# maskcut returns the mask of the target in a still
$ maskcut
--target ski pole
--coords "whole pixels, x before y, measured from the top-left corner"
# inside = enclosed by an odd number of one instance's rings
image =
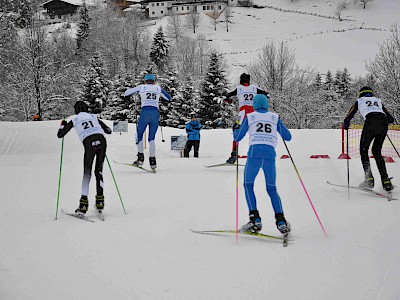
[[[126,212],[122,199],[117,183],[110,164],[108,158],[106,154],[106,159],[111,173],[112,175],[112,177],[116,187],[120,200],[122,206],[125,214],[126,214]]]
[[[62,138],[61,149],[60,165],[59,172],[58,189],[57,197],[56,210],[56,215],[55,219],[57,220],[58,214],[59,198],[60,194],[60,186],[61,180],[62,168],[63,154],[64,138]]]
[[[238,242],[238,227],[239,229],[238,220],[238,212],[239,208],[238,206],[239,202],[238,200],[239,196],[238,189],[239,191],[238,185],[239,187],[239,171],[238,154],[238,143],[236,143],[236,157],[237,155],[236,162],[236,223],[235,227],[236,233],[236,245]]]
[[[400,155],[393,143],[388,134],[386,136],[390,142],[398,156],[399,158],[400,156]]]
[[[348,198],[350,198],[350,185],[349,181],[350,183],[349,168],[349,144],[348,146],[349,133],[347,129],[346,134],[346,149],[347,159],[346,157],[347,161],[347,175],[348,191]]]
[[[164,127],[160,126],[162,139],[162,142],[165,142],[163,133],[163,129],[162,128]]]
[[[326,232],[319,217],[313,204],[302,180],[298,170],[295,164],[291,154],[289,150],[285,141],[284,139],[283,141],[290,158],[295,170],[297,174],[304,191],[314,212],[321,227],[326,237],[328,237]]]

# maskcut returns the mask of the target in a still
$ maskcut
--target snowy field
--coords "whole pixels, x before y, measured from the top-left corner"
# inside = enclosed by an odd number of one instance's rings
[[[325,73],[329,70],[334,74],[338,69],[342,70],[346,67],[353,77],[366,75],[365,63],[375,58],[380,44],[390,37],[390,26],[400,20],[400,1],[388,0],[376,0],[368,3],[366,9],[363,9],[361,4],[354,5],[353,1],[348,1],[348,6],[342,13],[343,21],[310,15],[313,14],[334,17],[337,6],[343,0],[300,0],[293,2],[286,0],[253,0],[256,5],[274,7],[260,9],[237,7],[232,8],[231,24],[227,33],[223,15],[220,16],[216,32],[209,16],[202,15],[200,25],[195,34],[204,34],[220,52],[225,54],[225,58],[228,65],[231,82],[236,83],[239,75],[246,70],[246,66],[259,54],[262,47],[271,40],[277,43],[284,41],[295,54],[297,62],[301,68],[310,67],[321,73]],[[167,18],[161,18],[151,29],[153,35],[161,24],[166,29]],[[192,32],[191,36],[195,36]]]
[[[186,299],[333,299],[399,299],[400,256],[399,252],[400,201],[390,201],[353,190],[348,197],[347,190],[326,185],[327,180],[346,185],[346,161],[336,159],[340,153],[340,130],[293,130],[293,140],[287,144],[328,235],[326,238],[312,210],[289,159],[277,159],[278,190],[282,199],[287,219],[292,223],[292,241],[286,249],[278,242],[240,236],[237,245],[234,235],[226,237],[193,234],[190,229],[235,229],[235,167],[207,169],[204,165],[222,162],[228,157],[231,145],[231,130],[203,131],[199,159],[182,159],[178,152],[170,150],[170,136],[182,134],[178,129],[163,128],[165,143],[161,143],[161,131],[157,136],[158,174],[152,174],[127,166],[113,164],[112,160],[132,162],[136,155],[133,124],[128,134],[108,136],[108,156],[120,190],[127,214],[123,211],[109,168],[105,165],[106,222],[99,221],[94,210],[94,181],[91,185],[89,217],[96,221],[90,223],[61,214],[55,219],[61,140],[56,138],[59,121],[15,123],[0,122],[1,207],[0,216],[0,299]],[[60,208],[71,212],[77,207],[80,194],[83,149],[74,131],[65,137],[60,200]],[[264,181],[260,173],[256,183],[256,193],[264,226],[262,233],[278,235],[270,202],[265,191]],[[239,224],[246,224],[248,214],[242,187],[243,174],[240,168],[239,181]],[[357,184],[363,179],[359,158],[350,160],[350,183]],[[396,163],[386,165],[394,183],[399,186],[399,160],[395,157]],[[309,159],[311,154],[328,154],[332,159]],[[287,154],[281,141],[276,155]],[[247,140],[240,147],[241,155],[246,154]],[[373,172],[378,180],[376,165],[372,162]],[[148,166],[148,150],[144,165]],[[383,191],[378,183],[375,190]],[[400,198],[396,189],[393,196]]]

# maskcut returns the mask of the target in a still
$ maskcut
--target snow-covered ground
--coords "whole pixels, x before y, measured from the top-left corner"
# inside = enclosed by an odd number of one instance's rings
[[[60,213],[55,221],[61,141],[56,137],[59,121],[20,123],[0,123],[1,206],[0,213],[0,299],[246,299],[399,299],[400,258],[399,253],[400,202],[387,200],[352,190],[348,198],[347,189],[330,187],[325,181],[347,184],[346,161],[337,159],[341,148],[339,130],[292,130],[293,140],[288,145],[303,181],[328,234],[326,238],[313,212],[290,160],[277,159],[278,187],[287,218],[292,224],[294,241],[286,248],[274,241],[240,237],[237,245],[234,236],[222,237],[194,234],[189,229],[235,229],[236,169],[231,167],[207,169],[204,165],[222,162],[228,157],[231,145],[231,130],[203,130],[199,159],[181,159],[178,152],[170,150],[170,136],[183,134],[179,129],[163,128],[165,143],[161,142],[161,131],[157,136],[158,173],[150,174],[128,166],[113,164],[113,160],[131,162],[135,159],[134,125],[130,125],[128,134],[108,136],[108,156],[121,193],[127,214],[123,210],[107,163],[105,169],[106,222],[98,221],[94,209],[94,181],[91,185],[89,217],[96,221],[92,224]],[[78,206],[82,172],[82,147],[74,131],[65,137],[59,207],[72,212]],[[264,226],[262,233],[278,235],[261,172],[256,182],[256,193]],[[242,187],[242,168],[239,178],[239,224],[246,223],[248,214]],[[359,158],[350,160],[350,183],[357,184],[363,179]],[[394,163],[386,165],[397,186],[400,177],[399,159]],[[332,159],[309,159],[311,154],[328,154]],[[278,158],[286,152],[281,141],[277,149]],[[245,154],[247,146],[247,140],[240,145],[240,154]],[[378,182],[379,178],[376,167],[372,161],[373,171]],[[374,190],[383,191],[379,183]],[[393,196],[400,198],[396,189]]]
[[[268,42],[273,41],[277,43],[281,41],[287,42],[288,48],[294,51],[297,63],[302,67],[310,67],[321,73],[325,73],[329,70],[333,73],[346,67],[352,76],[359,76],[366,75],[365,63],[375,57],[379,49],[379,44],[383,42],[390,37],[390,26],[399,21],[400,17],[400,1],[382,0],[369,2],[365,10],[359,2],[356,6],[353,1],[348,1],[348,6],[342,13],[343,21],[316,16],[312,14],[334,17],[337,6],[343,0],[300,0],[293,2],[286,0],[253,0],[256,5],[274,7],[260,9],[237,7],[232,7],[232,19],[227,33],[223,15],[222,14],[216,32],[208,16],[202,15],[200,25],[196,33],[204,34],[220,52],[225,54],[226,61],[230,67],[231,81],[236,82],[239,75],[246,70],[246,66],[260,53],[260,49]],[[152,29],[154,33],[161,24],[165,28],[168,19],[162,18]]]

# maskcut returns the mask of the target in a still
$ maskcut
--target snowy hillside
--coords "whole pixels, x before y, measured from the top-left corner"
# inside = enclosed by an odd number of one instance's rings
[[[399,21],[400,9],[400,2],[389,0],[377,0],[368,3],[365,11],[360,3],[356,4],[348,0],[348,6],[342,13],[343,22],[329,17],[334,17],[337,6],[343,0],[300,0],[293,2],[286,0],[254,0],[254,3],[261,7],[266,7],[261,9],[237,7],[232,8],[232,19],[227,33],[223,14],[215,32],[209,17],[202,15],[201,24],[196,33],[204,34],[213,44],[219,50],[224,53],[232,74],[231,82],[236,82],[238,75],[244,71],[247,64],[251,62],[257,55],[262,47],[271,40],[278,42],[283,41],[287,42],[290,49],[294,51],[298,64],[302,67],[310,67],[321,73],[325,73],[329,70],[334,71],[347,67],[352,76],[366,75],[365,62],[374,58],[379,49],[378,45],[390,36],[390,26]],[[167,23],[164,17],[153,28],[154,33],[161,24],[165,28]]]
[[[293,130],[293,139],[288,145],[298,169],[328,235],[325,237],[306,197],[290,160],[277,159],[278,188],[288,220],[293,224],[292,243],[286,248],[274,241],[240,237],[237,245],[234,236],[222,237],[194,234],[189,229],[233,229],[235,225],[235,167],[207,169],[204,165],[222,162],[228,157],[231,145],[231,130],[203,130],[199,159],[184,159],[170,149],[170,136],[182,134],[178,129],[163,128],[165,143],[161,142],[161,131],[157,137],[158,174],[151,174],[126,166],[113,164],[112,160],[132,162],[136,155],[133,124],[128,134],[108,136],[108,156],[128,214],[124,214],[107,163],[105,169],[106,222],[98,220],[92,207],[87,215],[96,222],[90,223],[61,214],[55,219],[61,140],[56,138],[59,121],[21,123],[0,123],[1,206],[0,215],[0,299],[225,299],[399,299],[400,258],[398,254],[400,217],[400,202],[386,200],[353,190],[348,198],[347,190],[326,185],[326,180],[346,185],[346,161],[336,159],[340,153],[340,132],[336,130]],[[71,132],[65,137],[61,184],[60,208],[72,212],[78,205],[82,172],[82,148],[75,133]],[[271,205],[265,191],[264,180],[260,173],[256,183],[256,193],[264,226],[262,233],[277,235]],[[239,223],[247,223],[247,209],[243,193],[241,168],[239,179]],[[357,185],[362,179],[360,159],[351,159],[350,164],[350,182]],[[400,177],[399,160],[395,157],[396,163],[388,164],[388,172],[398,187]],[[328,154],[332,159],[309,159],[311,154]],[[89,197],[91,208],[94,203],[94,181]],[[281,142],[277,150],[278,158],[286,152]],[[246,153],[247,141],[240,145],[241,155]],[[373,172],[378,180],[377,168],[373,161]],[[400,198],[399,192],[395,190],[393,196]],[[144,166],[148,166],[148,151]],[[383,191],[378,183],[375,190]]]

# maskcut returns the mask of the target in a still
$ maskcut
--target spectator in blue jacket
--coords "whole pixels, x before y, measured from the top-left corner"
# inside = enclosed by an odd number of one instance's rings
[[[186,124],[186,131],[188,139],[184,150],[184,157],[189,157],[189,151],[190,153],[192,147],[194,147],[194,157],[198,158],[199,153],[200,139],[200,131],[202,127],[201,123],[197,120],[197,116],[194,112],[190,114],[191,120],[190,122]]]

